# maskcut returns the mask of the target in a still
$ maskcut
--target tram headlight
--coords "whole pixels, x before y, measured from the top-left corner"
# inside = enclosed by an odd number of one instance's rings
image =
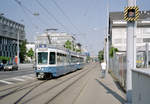
[[[41,67],[37,67],[37,70],[41,70]]]

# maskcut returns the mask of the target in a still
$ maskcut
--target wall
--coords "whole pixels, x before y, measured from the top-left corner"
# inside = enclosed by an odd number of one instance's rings
[[[150,70],[148,69],[136,69],[132,70],[132,88],[133,86],[132,95],[132,100],[133,104],[150,104]]]

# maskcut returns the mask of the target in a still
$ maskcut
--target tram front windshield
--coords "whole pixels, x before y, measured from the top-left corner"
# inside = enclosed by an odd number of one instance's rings
[[[48,58],[48,52],[38,52],[38,64],[47,64]]]

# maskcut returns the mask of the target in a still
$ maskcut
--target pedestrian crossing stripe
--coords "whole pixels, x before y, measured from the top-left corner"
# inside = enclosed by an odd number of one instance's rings
[[[132,6],[130,7],[126,7],[124,10],[124,20],[129,21],[137,21],[139,18],[139,8],[136,6]],[[133,17],[129,17],[128,14],[129,10],[134,10],[135,12],[135,16]]]
[[[34,74],[30,74],[28,75],[20,76],[11,78],[5,79],[0,80],[0,83],[9,84],[14,84],[18,82],[21,82],[29,80],[34,80],[35,79]]]

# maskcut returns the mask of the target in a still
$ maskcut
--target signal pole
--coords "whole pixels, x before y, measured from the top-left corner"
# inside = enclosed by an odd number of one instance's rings
[[[127,91],[126,96],[127,100],[127,104],[131,104],[132,102],[132,69],[135,69],[136,67],[136,21],[134,21],[130,20],[132,21],[127,21],[127,71],[126,78],[127,76],[126,81],[126,85],[127,89],[126,89]],[[136,0],[128,0],[128,7],[132,7],[136,6]],[[131,14],[126,14],[129,15]]]

